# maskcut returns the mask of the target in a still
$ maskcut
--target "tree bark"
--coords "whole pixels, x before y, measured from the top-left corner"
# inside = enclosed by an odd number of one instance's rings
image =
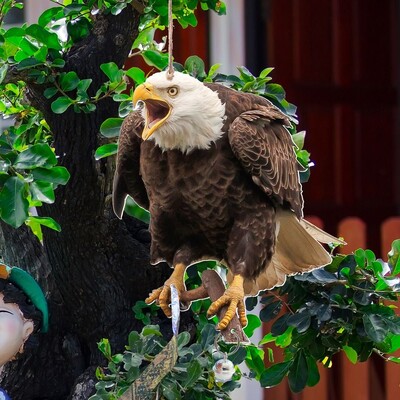
[[[112,212],[110,198],[115,159],[111,157],[97,162],[93,154],[102,141],[99,135],[100,124],[107,118],[117,116],[117,106],[110,98],[99,102],[96,111],[90,114],[79,113],[69,110],[60,116],[52,113],[50,107],[51,102],[43,97],[43,88],[30,84],[28,96],[30,100],[44,115],[54,135],[54,146],[60,164],[68,168],[71,177],[67,186],[56,189],[56,204],[44,206],[38,212],[54,218],[62,227],[61,233],[45,230],[43,246],[24,226],[16,230],[2,224],[0,238],[3,249],[3,259],[6,264],[20,266],[32,273],[47,294],[50,312],[50,331],[46,334],[39,334],[39,346],[36,352],[22,355],[19,360],[9,363],[4,370],[0,384],[14,400],[44,400],[87,399],[93,391],[95,366],[105,362],[97,348],[97,342],[104,337],[110,338],[113,351],[122,351],[131,329],[140,329],[131,309],[136,300],[145,298],[152,288],[160,286],[169,273],[167,266],[161,265],[154,267],[149,265],[149,237],[146,224],[129,217],[119,221]],[[81,79],[92,78],[93,93],[107,79],[98,66],[103,63],[112,61],[122,67],[138,31],[139,13],[132,7],[128,7],[117,16],[100,14],[96,17],[91,35],[74,47],[65,57],[65,71],[75,71]]]

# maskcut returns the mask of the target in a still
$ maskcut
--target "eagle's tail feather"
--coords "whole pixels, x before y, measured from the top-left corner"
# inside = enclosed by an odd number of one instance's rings
[[[299,221],[293,212],[280,212],[277,216],[279,227],[275,252],[269,265],[255,280],[245,280],[244,286],[246,295],[256,295],[260,291],[283,285],[286,280],[286,276],[310,271],[328,264],[331,262],[331,257],[319,242],[341,242],[339,240],[304,220]]]
[[[309,233],[316,240],[321,243],[333,243],[342,245],[346,245],[347,243],[343,240],[332,235],[324,231],[310,222],[304,219],[303,218],[300,222],[300,223]]]

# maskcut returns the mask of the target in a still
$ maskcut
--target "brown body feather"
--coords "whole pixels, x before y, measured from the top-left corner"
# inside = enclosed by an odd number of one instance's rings
[[[216,84],[208,84],[209,89],[217,92],[226,109],[226,118],[223,129],[224,133],[209,149],[191,151],[187,155],[178,150],[162,150],[152,141],[142,141],[143,120],[139,112],[133,112],[126,119],[122,127],[118,154],[117,169],[114,182],[113,203],[116,214],[121,217],[126,197],[130,194],[139,205],[149,210],[151,214],[150,232],[152,236],[151,253],[151,263],[165,260],[172,265],[179,263],[188,265],[202,259],[225,260],[232,274],[241,274],[246,280],[246,292],[253,294],[257,291],[283,284],[286,275],[314,268],[329,262],[329,257],[319,244],[306,232],[314,248],[316,243],[321,248],[306,260],[309,264],[297,266],[294,253],[289,256],[295,258],[289,262],[280,260],[275,256],[276,263],[270,263],[276,249],[276,239],[281,211],[285,210],[297,220],[302,218],[303,202],[297,162],[291,137],[285,126],[289,125],[287,118],[266,100],[258,96],[237,92]],[[282,254],[286,257],[293,252],[292,246],[283,245]],[[293,241],[297,245],[303,246],[301,241]],[[285,240],[288,234],[286,229]]]

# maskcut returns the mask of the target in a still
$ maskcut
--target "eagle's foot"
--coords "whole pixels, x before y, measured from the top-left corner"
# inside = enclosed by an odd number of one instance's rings
[[[226,305],[229,306],[223,318],[221,319],[216,328],[219,330],[224,330],[228,325],[234,316],[237,309],[238,311],[239,321],[244,328],[247,324],[247,320],[245,307],[244,302],[244,298],[243,277],[240,275],[235,275],[231,285],[220,298],[212,303],[207,313],[208,317],[211,317],[216,314],[219,309]]]
[[[177,264],[174,268],[174,270],[169,279],[167,279],[162,287],[155,289],[150,293],[149,297],[145,299],[146,304],[150,304],[156,302],[160,307],[163,311],[166,316],[170,318],[173,315],[169,306],[171,301],[171,285],[174,285],[178,292],[180,297],[182,293],[186,291],[186,288],[184,282],[184,275],[186,268],[186,266],[182,264]]]

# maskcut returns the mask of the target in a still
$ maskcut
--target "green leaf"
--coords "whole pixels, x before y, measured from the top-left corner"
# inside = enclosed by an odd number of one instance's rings
[[[144,222],[148,224],[150,221],[150,213],[146,210],[137,205],[131,197],[128,197],[126,202],[125,209],[124,211],[129,215]]]
[[[27,219],[30,221],[36,221],[41,224],[41,225],[51,229],[59,232],[61,231],[61,227],[60,226],[53,218],[49,217],[43,217],[31,216]]]
[[[78,2],[73,1],[69,0],[71,1],[67,1],[64,3],[71,3],[67,5],[66,5],[63,10],[64,16],[74,16],[80,13],[84,10],[87,9],[87,6],[83,4],[77,4]],[[101,4],[99,1],[99,6],[100,8]],[[93,1],[90,3],[93,4]]]
[[[57,114],[61,114],[65,112],[73,103],[73,100],[69,97],[65,96],[61,96],[51,103],[51,108],[53,112]]]
[[[42,65],[43,63],[42,61],[38,60],[34,57],[29,57],[31,58],[26,58],[19,62],[17,66],[17,70],[21,71],[22,70],[29,69],[38,66]]]
[[[200,57],[196,56],[191,56],[186,59],[184,66],[185,70],[187,70],[191,76],[198,78],[203,78],[207,76],[205,72],[205,66],[204,62]]]
[[[102,135],[109,138],[119,136],[121,126],[123,122],[123,118],[109,118],[103,122],[100,127],[100,131]]]
[[[267,322],[275,318],[279,313],[283,305],[282,301],[276,301],[269,304],[263,308],[260,312],[260,318],[263,322]]]
[[[135,331],[131,331],[128,338],[128,345],[131,352],[136,353],[141,353],[143,348],[143,341],[139,333]]]
[[[261,326],[261,321],[257,316],[252,314],[248,314],[247,317],[248,322],[247,326],[244,329],[244,333],[245,333],[247,337],[252,337],[253,334],[255,330]]]
[[[287,374],[293,362],[292,360],[287,361],[275,364],[270,367],[266,368],[261,375],[260,380],[260,385],[263,387],[270,387],[278,385],[283,379]]]
[[[67,31],[73,42],[75,43],[79,41],[88,36],[92,27],[92,26],[88,19],[84,17],[79,17],[81,18],[74,19],[68,22],[67,25]]]
[[[279,101],[285,100],[284,99],[286,94],[282,86],[278,84],[267,84],[265,89],[265,93],[273,96]]]
[[[292,340],[293,327],[289,327],[287,330],[276,338],[275,345],[282,348],[289,346],[291,344]]]
[[[349,346],[346,346],[346,345],[342,347],[347,357],[351,363],[356,364],[358,359],[358,355],[355,349]]]
[[[293,364],[291,366],[289,370],[288,376],[289,386],[292,392],[297,393],[303,390],[307,384],[308,376],[309,371],[308,368],[307,360],[302,350],[298,350],[294,358]]]
[[[95,153],[95,159],[97,160],[116,154],[118,149],[118,145],[115,143],[111,143],[109,144],[103,145],[98,148]]]
[[[64,92],[72,91],[72,90],[76,89],[80,81],[80,80],[78,76],[75,71],[70,71],[60,76],[59,81],[61,88]]]
[[[121,13],[122,10],[126,8],[127,4],[122,2],[116,4],[111,8],[111,12],[113,15],[117,15]]]
[[[252,346],[248,346],[248,350],[250,354],[250,361],[248,356],[246,359],[246,361],[250,368],[252,370],[256,373],[257,377],[261,377],[261,376],[265,369],[264,366],[264,362],[263,360],[264,354],[263,350],[256,348],[258,347]]]
[[[258,346],[261,346],[268,343],[273,342],[276,340],[276,336],[275,336],[271,333],[269,333],[265,335],[258,344]]]
[[[65,185],[69,181],[70,175],[68,171],[65,167],[60,166],[56,166],[51,168],[37,168],[32,171],[33,176],[35,180],[39,180],[53,183],[53,185]]]
[[[230,354],[228,358],[234,365],[238,365],[242,363],[246,358],[247,354],[247,351],[245,346],[241,346],[243,347],[239,347],[237,351],[236,351],[232,354]]]
[[[278,336],[284,333],[285,333],[288,328],[288,326],[287,321],[290,315],[291,314],[285,314],[277,319],[273,324],[271,328],[271,332],[274,336]]]
[[[104,354],[107,359],[111,358],[111,348],[110,341],[107,339],[101,339],[99,343],[97,343],[97,346],[102,353]]]
[[[145,82],[146,79],[145,74],[143,70],[137,67],[133,67],[128,70],[124,73],[134,81],[136,85],[138,85],[144,82]]]
[[[145,61],[148,65],[153,66],[159,69],[160,70],[164,70],[168,65],[168,55],[164,53],[162,53],[152,50],[146,50],[141,53],[141,54]]]
[[[363,314],[363,322],[365,330],[370,339],[378,343],[382,342],[384,340],[388,333],[387,325],[386,324],[380,315],[374,314]]]
[[[147,336],[152,335],[161,336],[162,338],[162,334],[160,331],[160,327],[157,325],[147,325],[143,327],[141,334],[143,336]]]
[[[240,78],[245,82],[253,82],[255,79],[254,75],[245,67],[243,66],[239,67],[236,68],[238,69],[240,74]]]
[[[306,132],[304,131],[302,131],[292,135],[292,138],[295,144],[298,148],[299,150],[303,149],[304,145],[305,136]]]
[[[214,325],[210,324],[206,324],[202,330],[201,333],[201,345],[203,349],[207,349],[209,346],[213,344],[215,336],[216,336],[217,332]]]
[[[140,364],[141,366],[143,360],[143,356],[141,354],[126,352],[123,357],[124,367],[127,371],[128,370],[133,367],[133,368],[140,367]]]
[[[47,26],[47,24],[57,17],[58,16],[63,16],[63,7],[54,7],[48,9],[41,14],[38,20],[39,25],[43,27],[43,28]]]
[[[366,259],[365,252],[363,249],[360,248],[355,251],[354,250],[354,255],[357,265],[361,267],[364,267]]]
[[[18,169],[32,169],[36,168],[41,167],[49,168],[54,166],[57,162],[55,154],[47,144],[42,143],[31,146],[27,149],[19,154],[15,160],[14,167]]]
[[[30,36],[34,38],[39,42],[45,44],[48,48],[52,48],[56,50],[62,50],[62,48],[57,35],[46,30],[41,26],[37,24],[32,24],[26,28],[25,33]]]
[[[15,228],[19,227],[25,222],[29,215],[28,214],[29,203],[26,196],[25,182],[16,176],[8,178],[3,187],[0,193],[0,211],[2,220]]]
[[[79,95],[81,95],[86,92],[92,82],[92,79],[83,79],[81,80],[80,80],[77,87],[77,91]]]
[[[4,64],[0,66],[0,84],[2,83],[6,75],[8,69],[8,65],[6,64]]]
[[[207,79],[211,79],[209,80],[212,81],[212,79],[216,74],[218,70],[221,66],[223,64],[215,64],[211,66],[207,76]]]
[[[299,333],[302,333],[306,331],[309,327],[311,323],[311,317],[308,311],[304,311],[290,316],[287,321],[287,324],[296,328]]]
[[[48,99],[49,99],[55,95],[58,91],[59,90],[55,87],[50,87],[46,89],[43,94],[44,94],[44,96]]]
[[[32,232],[39,240],[41,243],[43,240],[43,234],[41,226],[39,222],[30,219],[30,217],[26,220],[25,224],[30,228]]]
[[[44,202],[50,204],[54,203],[55,199],[55,196],[53,187],[52,183],[41,181],[34,181],[29,184],[32,197],[32,199],[37,201]]]
[[[272,72],[274,68],[272,67],[268,67],[270,68],[266,68],[262,70],[259,76],[261,77],[259,78],[265,78]]]
[[[58,58],[54,59],[51,63],[51,66],[55,68],[63,68],[65,66],[65,62],[64,60],[60,58]]]
[[[179,333],[178,337],[177,338],[177,343],[178,349],[180,349],[187,345],[190,341],[190,333],[186,331]]]
[[[390,252],[388,254],[388,261],[392,266],[393,268],[392,275],[396,275],[400,274],[400,256],[399,258],[400,252],[400,239],[398,239],[394,241],[393,240]]]
[[[117,65],[113,62],[108,62],[110,63],[104,63],[100,65],[100,69],[105,73],[111,82],[119,81],[121,78],[122,74],[119,69]]]
[[[60,232],[61,228],[59,224],[53,219],[49,217],[40,217],[30,216],[26,221],[26,225],[30,227],[32,231],[38,238],[41,242],[43,240],[43,236],[41,226],[44,226],[53,230]]]
[[[34,53],[34,57],[38,60],[44,63],[45,61],[46,63],[48,52],[48,48],[44,46],[39,49],[39,50]]]
[[[193,386],[194,383],[201,377],[202,373],[202,369],[199,362],[196,359],[191,361],[191,362],[187,368],[187,377],[183,382],[183,386],[186,388]]]
[[[392,352],[396,351],[400,349],[400,335],[393,335],[390,339],[390,350],[388,351]]]
[[[162,391],[162,395],[168,400],[181,400],[181,396],[180,392],[177,387],[176,384],[168,381],[166,383],[164,380],[162,386],[161,384]]]
[[[319,321],[324,322],[329,320],[330,318],[331,320],[332,313],[332,309],[330,305],[328,304],[321,304],[318,308],[316,315]]]
[[[308,373],[307,386],[311,387],[316,385],[319,381],[320,379],[320,375],[319,373],[317,364],[314,358],[310,356],[307,356]]]

